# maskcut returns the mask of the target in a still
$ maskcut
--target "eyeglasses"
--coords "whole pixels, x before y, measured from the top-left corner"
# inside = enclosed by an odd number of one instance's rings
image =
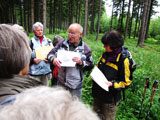
[[[80,34],[70,33],[67,32],[68,35],[75,36]]]

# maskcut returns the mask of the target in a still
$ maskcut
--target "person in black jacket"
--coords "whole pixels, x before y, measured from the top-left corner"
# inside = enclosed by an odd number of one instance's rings
[[[99,115],[102,119],[103,120],[113,120],[115,119],[115,115],[119,102],[121,98],[121,90],[122,90],[128,87],[131,83],[132,77],[129,66],[129,59],[127,58],[123,58],[121,52],[122,54],[122,47],[124,43],[124,40],[118,31],[114,30],[107,32],[102,38],[102,42],[104,45],[105,50],[100,59],[97,66],[99,66],[98,67],[108,80],[108,82],[106,82],[106,87],[108,84],[109,90],[110,91],[106,91],[93,81],[92,94],[93,94],[94,102],[94,109]]]

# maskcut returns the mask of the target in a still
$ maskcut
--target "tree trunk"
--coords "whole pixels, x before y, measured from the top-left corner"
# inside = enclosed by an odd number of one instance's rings
[[[41,11],[40,2],[39,0],[34,0],[34,12],[35,18],[34,16],[34,21],[36,21],[36,22],[41,20],[40,17],[40,15],[38,15],[43,13],[39,11]]]
[[[129,0],[128,10],[127,14],[127,18],[126,23],[125,30],[124,41],[126,39],[128,31],[128,26],[130,14],[130,12],[131,0]]]
[[[137,16],[136,14],[136,19],[134,32],[134,39],[136,36],[137,26],[139,18],[140,4],[141,6],[140,2],[139,2]]]
[[[132,30],[132,22],[133,18],[135,11],[134,13],[135,7],[135,1],[133,1],[132,14],[129,24],[129,29],[128,33],[129,37],[130,38]]]
[[[20,13],[20,25],[23,26],[23,21],[22,8],[22,1],[20,1],[20,7],[19,5]]]
[[[31,24],[33,27],[34,21],[34,0],[31,0]]]
[[[97,29],[97,33],[96,40],[100,39],[99,38],[100,25],[100,21],[101,13],[101,4],[102,0],[99,0],[99,6],[98,19]]]
[[[53,19],[53,34],[55,32],[55,28],[56,20],[56,0],[54,0],[54,6]]]
[[[153,6],[153,1],[155,0],[151,0],[151,2],[150,9],[148,13],[149,13],[148,17],[148,21],[146,30],[145,41],[148,37],[148,34],[150,22],[152,12]]]
[[[28,32],[31,32],[31,0],[29,0],[27,1],[28,11]]]
[[[146,29],[148,21],[147,19],[148,17],[148,13],[147,13],[150,8],[150,6],[151,0],[145,0],[144,6],[143,15],[141,22],[141,27],[139,37],[137,44],[137,46],[143,47],[144,45],[145,36],[146,32]]]
[[[120,26],[119,30],[122,34],[123,30],[123,23],[124,11],[125,5],[124,7],[125,0],[122,0],[122,11],[121,15]]]
[[[11,20],[14,25],[15,23],[15,19],[14,6],[14,2],[15,1],[11,0]]]
[[[114,0],[113,0],[112,11],[111,19],[110,24],[110,31],[112,28],[113,17],[114,7]]]
[[[46,33],[46,0],[43,0],[43,32]]]
[[[79,10],[78,14],[79,12],[78,17],[78,23],[80,23],[81,10],[81,8],[82,0],[79,0]]]
[[[73,18],[74,14],[73,10],[74,12],[74,0],[70,0],[69,5],[69,25],[73,23]]]
[[[88,23],[88,0],[85,0],[85,12],[84,25],[84,37],[88,36],[87,35],[87,31]]]
[[[95,0],[92,0],[92,13],[91,22],[90,33],[92,34],[94,31],[94,26],[95,14]]]
[[[24,15],[24,29],[27,30],[26,17],[26,0],[24,0],[23,3],[23,9],[24,13],[23,11]]]
[[[53,16],[52,9],[52,0],[50,0],[50,11],[49,16],[50,14],[49,27],[49,32],[51,35],[52,31],[52,25],[53,27],[52,22],[52,14]]]
[[[58,19],[59,29],[63,28],[62,27],[62,6],[63,2],[64,1],[60,0],[59,5],[59,18],[58,16],[59,21]]]
[[[78,16],[79,4],[79,0],[77,0],[76,3],[76,22],[78,22]]]

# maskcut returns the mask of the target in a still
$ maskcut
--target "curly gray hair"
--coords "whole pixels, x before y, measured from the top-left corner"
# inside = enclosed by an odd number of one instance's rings
[[[24,120],[99,120],[99,119],[95,113],[88,107],[77,99],[73,98],[69,92],[60,87],[57,87],[51,88],[44,86],[40,86],[42,87],[38,87],[30,89],[29,89],[18,95],[16,99],[13,103],[6,105],[0,109],[0,118],[4,120],[11,120],[9,119]]]
[[[32,27],[32,31],[34,31],[36,27],[40,27],[38,26],[42,27],[43,30],[43,24],[41,22],[37,22],[35,23],[34,23]]]

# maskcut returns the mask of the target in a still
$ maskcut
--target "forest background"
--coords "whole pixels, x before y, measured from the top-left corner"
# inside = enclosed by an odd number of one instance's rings
[[[92,48],[94,61],[96,65],[99,58],[104,51],[103,46],[100,40],[103,34],[108,31],[114,29],[120,31],[125,40],[125,46],[127,46],[132,53],[133,57],[137,64],[137,68],[133,76],[133,82],[131,86],[127,89],[125,93],[126,99],[121,101],[120,105],[117,112],[117,116],[116,120],[127,120],[129,119],[134,120],[138,119],[140,111],[141,106],[142,96],[147,75],[150,79],[150,86],[146,92],[146,96],[144,100],[143,105],[141,116],[141,119],[145,119],[148,113],[149,106],[151,106],[149,115],[148,120],[160,120],[160,91],[159,87],[156,91],[152,104],[150,104],[151,94],[153,93],[152,86],[155,80],[159,80],[160,76],[159,72],[160,70],[160,17],[152,19],[152,16],[158,11],[154,11],[154,7],[159,5],[157,0],[111,0],[112,7],[110,8],[111,16],[109,17],[105,16],[108,11],[105,11],[105,2],[108,0],[41,0],[1,0],[0,7],[0,23],[14,24],[18,24],[24,27],[24,28],[29,34],[30,39],[33,35],[32,30],[32,25],[37,21],[43,22],[45,35],[51,39],[53,39],[56,34],[60,35],[65,38],[67,38],[67,29],[70,24],[75,22],[79,23],[83,26],[84,30],[83,37],[84,41]],[[88,105],[92,107],[93,99],[91,95],[91,90],[92,82],[88,72],[85,77],[84,81],[83,94],[83,102]]]

